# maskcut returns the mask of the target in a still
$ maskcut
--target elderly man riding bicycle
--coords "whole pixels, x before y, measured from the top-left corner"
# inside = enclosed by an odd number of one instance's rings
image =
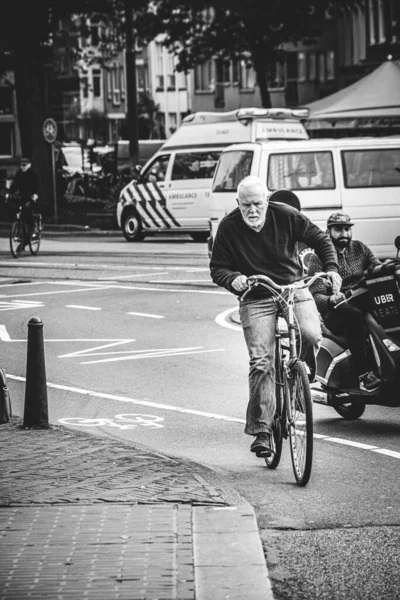
[[[338,274],[336,251],[328,235],[297,210],[289,205],[296,197],[291,191],[280,192],[279,199],[285,201],[284,194],[289,198],[287,204],[270,201],[265,183],[257,177],[249,176],[240,182],[237,191],[238,206],[221,221],[214,242],[210,264],[211,277],[215,283],[240,297],[248,287],[247,279],[254,275],[266,275],[282,286],[303,279],[303,268],[298,252],[298,241],[314,249],[331,282],[334,293],[340,290],[341,278]],[[250,358],[249,377],[249,399],[246,415],[245,433],[256,437],[250,448],[259,457],[271,456],[274,452],[274,443],[272,428],[275,411],[275,368],[274,359],[275,337],[275,325],[278,309],[275,297],[265,288],[261,286],[254,289],[239,306],[240,318]],[[307,362],[312,380],[315,372],[315,358],[322,338],[319,314],[312,296],[307,287],[296,291],[294,311],[302,341],[301,358]]]

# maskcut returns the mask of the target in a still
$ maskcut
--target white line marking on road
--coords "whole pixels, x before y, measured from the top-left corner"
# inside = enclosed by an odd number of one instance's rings
[[[108,359],[104,359],[95,361],[87,361],[80,364],[92,364],[108,362],[112,362],[130,360],[140,359],[144,358],[165,357],[173,356],[215,352],[224,351],[224,349],[214,349],[206,350],[202,349],[198,350],[181,349],[176,349],[171,352],[167,352],[163,351],[159,352],[147,351],[141,354],[135,354],[133,353],[129,356]]]
[[[44,304],[40,301],[29,300],[29,304],[34,305],[42,305]],[[19,303],[26,304],[26,301],[22,300],[14,300],[11,302],[15,303]]]
[[[4,295],[0,295],[0,298],[9,298],[33,296],[50,295],[57,294],[74,293],[79,292],[90,291],[103,290],[110,289],[110,286],[101,286],[97,287],[92,287],[64,290],[56,290],[44,292],[39,292],[22,294]]]
[[[231,422],[244,423],[244,420],[227,416],[190,409],[187,409],[176,406],[165,404],[156,403],[144,400],[140,400],[104,393],[78,388],[56,384],[46,383],[49,388],[57,389],[63,391],[71,392],[94,397],[112,400],[155,408],[189,414],[227,421]],[[17,381],[25,382],[27,378],[18,376],[7,374],[7,378]]]
[[[182,413],[188,414],[230,422],[245,424],[245,420],[224,415],[189,409],[171,405],[151,402],[147,400],[141,400],[89,390],[56,384],[47,383],[47,387],[64,391],[76,393],[87,396],[113,400],[121,402],[144,406]],[[340,440],[345,444],[362,449],[366,449],[387,456],[400,459],[400,452],[396,452],[388,449],[380,448],[366,444],[361,444],[357,442],[350,442],[347,440]],[[314,434],[314,438],[337,442],[341,438],[335,438],[318,434]],[[26,378],[10,374],[6,376],[11,380],[26,382]]]
[[[236,331],[240,331],[242,330],[242,326],[227,321],[226,318],[232,313],[238,310],[237,306],[232,308],[231,308],[221,313],[216,316],[215,321],[218,324],[222,326]]]
[[[127,275],[114,275],[111,277],[101,277],[97,280],[102,281],[115,280],[115,278],[121,279],[125,279],[137,277],[152,276],[164,275],[168,273],[168,271],[163,271],[159,273],[143,273]]]
[[[164,316],[151,314],[135,312],[127,312],[126,315],[140,316],[158,319],[162,319],[166,317]]]
[[[90,310],[95,311],[102,310],[102,308],[98,307],[94,307],[79,305],[66,305],[66,308],[73,308],[77,309]]]
[[[377,449],[373,449],[374,452],[388,456],[400,459],[400,452],[396,452],[388,449],[375,448]]]
[[[178,293],[199,294],[211,294],[226,295],[230,295],[229,291],[211,290],[204,290],[198,289],[194,290],[186,289],[176,289],[162,288],[139,286],[133,286],[113,285],[109,284],[108,289],[117,289],[132,290],[145,291],[168,292]],[[152,283],[156,283],[154,280]]]
[[[167,283],[171,284],[178,283],[176,284],[183,283],[199,283],[197,282],[206,283],[211,283],[211,280],[207,280],[203,278],[204,279],[175,279],[155,280],[150,280],[150,283]]]
[[[58,358],[64,358],[81,356],[85,356],[89,355],[94,351],[116,346],[137,341],[134,339],[127,339],[123,340],[119,340],[99,346],[70,353],[58,356]],[[107,354],[106,352],[102,355]]]
[[[352,446],[358,448],[369,450],[373,450],[379,447],[367,444],[349,440],[340,438],[332,437],[327,436],[327,437],[322,438],[326,441],[342,444]]]

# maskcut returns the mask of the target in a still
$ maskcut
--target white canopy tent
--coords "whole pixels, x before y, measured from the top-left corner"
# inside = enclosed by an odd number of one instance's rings
[[[379,120],[393,120],[400,121],[400,62],[388,59],[372,72],[353,84],[329,96],[306,105],[310,112],[306,127],[312,129],[335,127],[344,127],[348,128],[360,126],[371,127]]]

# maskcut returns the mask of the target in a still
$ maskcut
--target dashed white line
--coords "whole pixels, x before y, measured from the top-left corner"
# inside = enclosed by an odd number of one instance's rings
[[[129,315],[145,317],[157,319],[161,319],[165,318],[165,316],[159,315],[151,314],[136,312],[128,312],[125,314]]]
[[[70,308],[87,310],[96,311],[103,310],[99,307],[93,307],[81,305],[66,305],[66,308]]]

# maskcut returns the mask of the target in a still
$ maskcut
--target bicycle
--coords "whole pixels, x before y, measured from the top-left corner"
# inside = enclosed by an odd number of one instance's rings
[[[327,278],[326,273],[317,273],[301,282],[297,282],[287,285],[279,285],[267,276],[257,275],[248,278],[248,288],[241,297],[241,302],[257,285],[262,285],[275,295],[283,300],[287,307],[287,332],[279,327],[279,317],[283,317],[282,307],[278,311],[276,322],[275,345],[275,370],[276,410],[272,428],[276,448],[274,454],[265,458],[266,465],[270,469],[277,469],[281,459],[283,440],[289,438],[290,442],[292,465],[296,481],[299,486],[304,486],[308,483],[311,474],[313,455],[313,406],[310,386],[306,364],[298,357],[296,342],[296,328],[294,310],[294,298],[296,290],[308,287],[318,278]],[[282,298],[283,291],[288,293],[287,299]]]
[[[42,215],[39,213],[33,213],[33,219],[34,223],[33,228],[31,226],[26,220],[23,213],[23,207],[19,206],[17,211],[15,220],[11,223],[9,240],[11,253],[14,258],[18,258],[26,246],[29,245],[29,248],[32,255],[36,255],[38,252],[40,247],[42,226]]]

